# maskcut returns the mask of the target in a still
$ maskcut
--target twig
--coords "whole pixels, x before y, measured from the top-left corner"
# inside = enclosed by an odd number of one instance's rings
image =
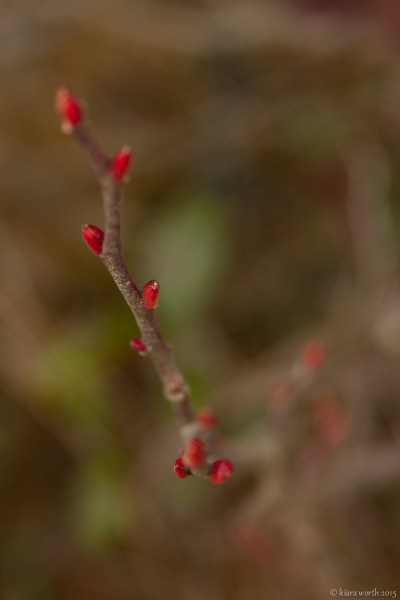
[[[142,302],[142,294],[136,285],[128,271],[121,252],[120,226],[121,216],[122,193],[126,182],[113,179],[109,173],[111,163],[85,123],[81,122],[72,130],[75,138],[83,148],[87,154],[98,178],[101,189],[103,201],[105,230],[102,250],[99,256],[113,279],[132,312],[140,329],[143,341],[146,347],[146,353],[153,363],[161,381],[165,396],[172,405],[182,431],[183,439],[187,437],[185,426],[190,425],[190,437],[200,432],[189,399],[189,388],[176,363],[172,348],[163,340],[155,311],[144,309]]]
[[[112,161],[108,158],[83,119],[80,104],[66,88],[61,88],[57,91],[55,108],[62,118],[62,127],[64,132],[71,133],[86,152],[99,181],[103,200],[105,229],[104,233],[94,226],[85,226],[91,229],[88,234],[100,236],[95,239],[96,248],[84,236],[89,245],[101,259],[134,315],[142,336],[140,343],[152,362],[162,383],[164,395],[171,405],[178,421],[180,434],[188,451],[183,457],[184,463],[181,477],[191,473],[209,477],[216,483],[220,483],[232,474],[232,467],[228,461],[215,461],[206,454],[202,439],[204,435],[204,426],[196,418],[190,403],[189,387],[178,367],[171,347],[163,340],[155,310],[159,286],[157,282],[150,281],[144,289],[155,282],[156,288],[151,288],[150,293],[156,294],[154,301],[149,304],[144,301],[144,293],[140,291],[128,271],[122,255],[120,232],[122,194],[126,180],[125,176],[129,165],[130,151],[128,147],[122,147]],[[217,464],[222,462],[225,469],[222,480],[213,480],[213,475]]]

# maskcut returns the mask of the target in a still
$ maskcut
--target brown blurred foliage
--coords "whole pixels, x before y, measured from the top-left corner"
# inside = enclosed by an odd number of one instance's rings
[[[3,83],[0,98],[1,277],[0,524],[0,598],[7,600],[243,599],[328,598],[330,588],[395,590],[399,593],[400,530],[399,371],[400,337],[398,168],[400,159],[399,6],[396,0],[321,1],[127,0],[6,2],[0,6],[0,65]],[[125,256],[138,286],[155,277],[161,284],[159,317],[192,388],[195,405],[215,409],[221,426],[220,454],[235,460],[235,478],[220,487],[194,477],[179,481],[171,469],[180,449],[174,420],[147,361],[133,354],[128,342],[138,334],[135,324],[107,273],[80,240],[81,223],[103,224],[97,183],[81,150],[60,132],[52,107],[54,91],[62,83],[87,102],[90,121],[110,154],[126,142],[135,150],[134,169],[126,191],[123,238]],[[301,347],[316,336],[326,344],[326,362],[315,373],[301,362]]]

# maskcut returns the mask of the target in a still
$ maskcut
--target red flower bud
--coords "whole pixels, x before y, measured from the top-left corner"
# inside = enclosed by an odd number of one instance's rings
[[[129,146],[124,146],[117,151],[112,160],[109,171],[111,178],[118,181],[122,180],[125,176],[128,170],[130,164],[131,158],[131,151]]]
[[[201,440],[197,438],[190,438],[186,443],[184,447],[183,458],[182,456],[184,465],[188,468],[195,468],[200,466],[203,464],[205,457],[205,443]]]
[[[333,447],[345,439],[348,433],[349,425],[347,418],[343,415],[337,398],[332,394],[327,393],[315,397],[312,402],[312,414],[316,425],[319,438],[329,447]]]
[[[203,425],[205,427],[209,428],[214,427],[217,423],[217,419],[215,415],[211,410],[205,408],[197,411],[196,416],[197,421]]]
[[[180,478],[185,478],[190,475],[191,475],[190,471],[185,468],[182,458],[178,458],[175,463],[174,467],[174,471],[176,475]]]
[[[304,366],[313,371],[317,371],[321,367],[325,361],[326,357],[326,350],[325,346],[321,340],[315,339],[310,339],[303,347],[301,353],[301,361]]]
[[[211,468],[209,475],[209,479],[215,484],[220,484],[232,476],[233,472],[233,466],[230,461],[223,459],[219,459],[214,462]]]
[[[84,239],[91,250],[96,254],[101,254],[102,248],[104,237],[104,232],[96,226],[92,225],[86,225],[82,227],[82,234]]]
[[[62,120],[62,129],[64,133],[71,133],[75,126],[81,122],[82,118],[82,109],[80,103],[68,89],[64,87],[59,87],[56,92],[54,107],[55,111],[58,113]]]
[[[159,283],[155,280],[151,280],[146,283],[143,289],[142,296],[142,301],[144,308],[149,309],[153,309],[157,308],[159,291],[160,287]]]
[[[140,338],[135,338],[130,341],[130,346],[140,354],[138,355],[145,356],[147,352],[147,350],[146,346]]]

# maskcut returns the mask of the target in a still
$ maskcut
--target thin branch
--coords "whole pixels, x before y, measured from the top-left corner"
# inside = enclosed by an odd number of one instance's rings
[[[150,357],[161,381],[165,397],[170,403],[178,421],[180,434],[185,443],[182,457],[176,460],[174,470],[181,479],[192,473],[198,475],[207,477],[214,483],[221,483],[230,477],[233,471],[232,463],[224,459],[214,460],[206,446],[203,438],[211,439],[206,430],[207,425],[196,418],[190,403],[189,387],[178,367],[171,347],[163,340],[155,311],[160,284],[151,279],[141,292],[129,273],[122,255],[120,234],[122,194],[125,183],[125,176],[130,162],[130,149],[124,145],[110,161],[84,120],[81,105],[67,88],[58,88],[55,99],[55,110],[62,118],[62,130],[66,133],[73,134],[87,154],[99,181],[103,200],[105,232],[92,225],[88,225],[83,228],[83,235],[89,246],[101,259],[134,315],[142,336],[141,340],[132,340],[133,347]]]
[[[99,181],[102,193],[104,210],[105,234],[102,252],[98,255],[107,269],[134,315],[142,336],[149,357],[153,363],[161,381],[165,397],[171,403],[179,423],[182,437],[186,439],[200,432],[200,427],[197,423],[190,404],[189,387],[177,365],[172,349],[163,339],[155,311],[144,308],[142,302],[142,295],[128,271],[121,252],[120,228],[122,195],[124,182],[115,180],[110,177],[108,170],[110,163],[102,149],[85,123],[80,123],[73,132],[76,139],[86,152]]]

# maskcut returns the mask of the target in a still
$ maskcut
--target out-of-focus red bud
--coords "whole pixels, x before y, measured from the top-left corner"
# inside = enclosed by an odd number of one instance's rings
[[[325,361],[326,357],[326,350],[325,346],[323,342],[317,339],[312,339],[307,342],[303,347],[301,353],[301,361],[304,366],[313,371],[317,371],[321,367]]]
[[[196,418],[198,422],[202,424],[205,427],[209,428],[214,427],[217,423],[217,419],[214,413],[209,409],[203,408],[205,409],[199,409],[196,414]]]
[[[184,465],[188,468],[194,468],[199,467],[203,464],[205,457],[205,443],[198,438],[191,438],[185,443],[183,455],[183,461]]]
[[[338,399],[332,394],[323,394],[315,397],[312,402],[312,414],[317,427],[317,433],[320,439],[329,447],[333,447],[339,444],[348,436],[349,426],[348,420],[342,412]]]
[[[112,160],[109,171],[110,175],[114,180],[119,181],[123,179],[127,173],[130,164],[131,158],[131,151],[129,147],[125,145],[117,151]]]
[[[215,484],[221,484],[232,476],[233,472],[233,466],[231,462],[227,460],[223,459],[219,459],[214,462],[211,468],[209,475],[209,479]]]
[[[71,133],[76,125],[77,125],[81,122],[83,114],[81,106],[79,102],[67,87],[59,87],[56,92],[54,106],[56,113],[62,118],[62,129],[64,133]]]
[[[104,232],[96,226],[92,225],[86,225],[82,227],[82,234],[84,239],[91,250],[96,254],[101,254],[102,248],[104,237]]]
[[[273,383],[268,390],[269,400],[270,398],[271,403],[274,408],[282,408],[287,406],[292,398],[293,392],[289,381],[281,380]]]
[[[140,354],[138,355],[145,356],[147,352],[147,350],[146,346],[140,338],[135,338],[130,341],[130,346]]]
[[[182,458],[178,458],[175,463],[174,467],[174,471],[176,475],[180,478],[185,478],[191,474],[189,470],[187,470],[183,462]]]
[[[142,296],[142,303],[145,309],[153,309],[157,308],[158,302],[158,298],[160,287],[159,283],[155,280],[151,280],[146,283],[143,289]]]

